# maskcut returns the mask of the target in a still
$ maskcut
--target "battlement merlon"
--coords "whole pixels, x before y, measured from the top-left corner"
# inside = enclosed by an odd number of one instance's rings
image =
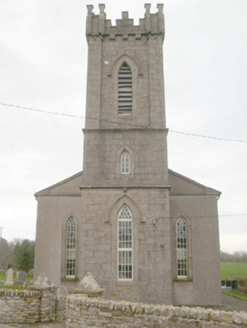
[[[163,8],[163,4],[157,4],[158,11],[153,14],[150,12],[151,8],[151,4],[145,4],[145,13],[144,18],[139,19],[139,25],[134,25],[134,20],[129,18],[129,13],[125,11],[122,14],[122,18],[116,20],[116,26],[112,25],[111,20],[106,19],[105,4],[99,4],[99,14],[95,15],[93,11],[93,5],[87,5],[88,13],[87,12],[86,31],[86,36],[101,36],[103,37],[108,36],[113,39],[117,36],[122,36],[125,38],[131,35],[141,39],[141,35],[162,35],[164,40],[165,29]]]

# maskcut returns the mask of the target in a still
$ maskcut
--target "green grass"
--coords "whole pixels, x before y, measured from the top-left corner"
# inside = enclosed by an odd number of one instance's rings
[[[0,275],[0,281],[6,281],[6,276],[5,274],[1,272]],[[32,274],[27,274],[26,279],[28,281],[29,281],[33,280],[33,276]],[[13,279],[14,283],[15,281],[19,281],[19,279],[16,279],[16,275],[14,273]]]
[[[3,283],[1,286],[0,284],[0,289],[10,289],[19,290],[23,290],[23,285],[16,285],[18,284],[11,286],[5,286]],[[0,273],[0,281],[6,281],[6,275],[4,273]],[[29,282],[33,280],[33,276],[32,274],[28,274],[27,277],[26,281]],[[17,280],[18,282],[18,279],[16,279],[15,273],[13,278],[14,284]]]
[[[247,300],[247,294],[245,294],[235,291],[223,291],[223,293],[239,297],[243,298]]]
[[[19,285],[7,286],[2,285],[1,284],[0,289],[5,289],[10,290],[8,289],[17,290],[23,290],[23,285]]]
[[[0,281],[4,281],[3,280],[5,281],[6,279],[6,275],[5,274],[1,272],[0,275]]]
[[[221,279],[224,280],[232,280],[247,279],[247,263],[242,263],[228,262],[224,262],[226,263],[221,263]]]

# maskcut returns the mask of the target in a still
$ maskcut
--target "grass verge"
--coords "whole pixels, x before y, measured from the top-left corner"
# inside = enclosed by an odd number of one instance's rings
[[[23,285],[19,285],[7,286],[2,285],[1,287],[0,285],[0,289],[4,289],[19,290],[23,290]]]
[[[247,300],[247,294],[245,294],[235,291],[222,291],[222,293],[227,294],[233,296],[234,296],[245,299]]]

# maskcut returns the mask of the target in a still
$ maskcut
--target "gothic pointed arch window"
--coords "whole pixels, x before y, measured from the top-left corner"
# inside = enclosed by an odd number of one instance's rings
[[[176,234],[177,254],[177,277],[180,279],[186,279],[188,276],[188,269],[187,250],[188,245],[187,242],[188,237],[187,239],[188,232],[186,220],[182,217],[179,217],[176,222]]]
[[[120,162],[120,166],[121,174],[129,174],[130,172],[130,155],[128,151],[124,150],[121,154]]]
[[[118,235],[117,242],[118,246],[117,257],[117,265],[118,269],[117,272],[118,276],[118,280],[133,280],[133,225],[132,214],[130,210],[127,205],[123,205],[118,215]]]
[[[66,278],[75,278],[76,258],[76,222],[72,215],[67,221],[66,226]]]
[[[131,114],[132,112],[132,72],[130,66],[125,62],[123,62],[118,72],[118,113],[121,114]]]

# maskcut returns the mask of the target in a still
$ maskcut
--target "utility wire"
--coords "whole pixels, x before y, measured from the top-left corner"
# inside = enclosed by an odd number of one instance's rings
[[[41,112],[41,113],[58,115],[63,116],[77,118],[85,119],[85,116],[74,115],[72,114],[62,113],[49,111],[45,110],[37,109],[29,107],[22,106],[10,104],[0,102],[0,105],[17,108],[24,109],[32,111]],[[134,127],[139,128],[143,128],[146,126],[139,126],[127,123],[120,123],[116,121],[106,120],[102,119],[92,118],[88,117],[87,119],[98,121],[113,123],[118,124]]]
[[[219,214],[219,216],[225,216],[223,217],[228,216],[246,216],[247,214],[247,213],[234,213],[230,214],[221,214],[223,215]]]
[[[61,116],[77,118],[85,119],[85,116],[74,115],[72,114],[62,113],[44,110],[32,108],[33,107],[28,107],[16,105],[0,102],[0,105],[17,108],[44,113],[47,114],[57,115]],[[193,133],[189,133],[180,131],[173,130],[169,130],[170,133],[180,134],[195,137],[210,139],[222,141],[233,142],[243,143],[247,143],[247,140],[232,139],[215,137],[211,136],[197,134]],[[136,125],[127,123],[108,120],[102,119],[92,118],[88,117],[87,119],[117,124],[121,125],[125,125],[130,127],[141,128],[145,128],[145,126]]]
[[[245,140],[231,139],[215,137],[203,135],[195,134],[184,132],[172,130],[169,130],[169,132],[180,134],[188,135],[190,136],[203,138],[212,139],[223,141],[238,142],[243,143],[247,143],[247,141]]]
[[[75,115],[71,114],[68,114],[56,112],[49,111],[45,110],[37,109],[30,107],[28,107],[16,105],[5,103],[0,102],[1,105],[11,107],[17,108],[24,109],[32,111],[41,112],[43,113],[57,115],[70,117],[79,118],[85,118],[82,116]]]
[[[0,102],[0,105],[16,108],[24,109],[32,111],[39,112],[47,114],[62,116],[68,117],[85,119],[85,117],[83,116],[71,114],[56,112],[38,109],[37,109],[30,107],[21,106],[7,103]],[[197,137],[210,139],[224,141],[247,143],[247,141],[245,140],[229,139],[225,138],[221,138],[197,134],[178,131],[173,130],[169,130],[169,132],[179,134],[186,135],[194,137]],[[107,120],[101,119],[89,118],[90,120],[94,120],[107,122],[112,123],[124,125],[131,126],[131,127],[144,128],[144,126],[139,126],[131,124],[125,123],[120,123],[116,121]],[[231,214],[219,214],[219,217],[238,216],[246,216],[247,214],[247,213],[233,213]],[[193,218],[208,218],[212,216],[210,216],[197,216]]]

